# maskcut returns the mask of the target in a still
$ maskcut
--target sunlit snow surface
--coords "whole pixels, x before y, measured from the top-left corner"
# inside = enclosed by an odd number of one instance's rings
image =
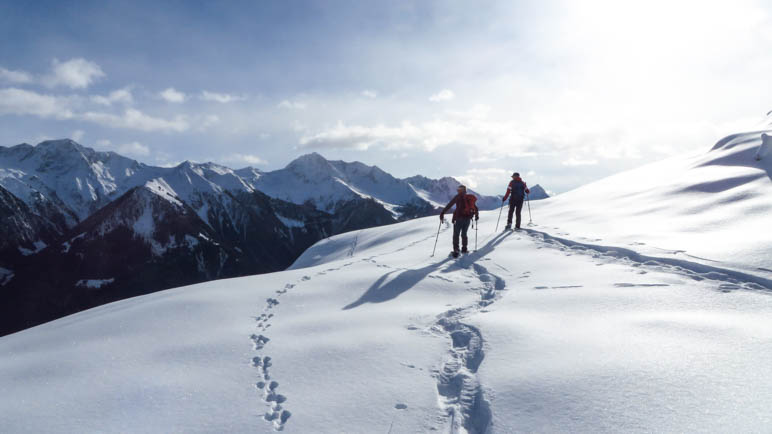
[[[451,231],[442,226],[436,256],[430,258],[439,221],[429,218],[331,237],[308,250],[289,271],[180,288],[103,306],[0,339],[0,422],[4,432],[296,432],[653,432],[756,432],[768,430],[772,419],[772,298],[763,264],[770,253],[770,232],[762,230],[763,208],[772,204],[768,163],[763,159],[747,165],[697,165],[733,154],[731,149],[670,161],[531,206],[535,224],[520,232],[493,233],[498,212],[482,212],[476,251],[458,260],[447,259]],[[730,179],[714,194],[703,193],[712,180]],[[753,159],[759,143],[733,147]],[[647,228],[637,224],[649,216]],[[473,250],[475,231],[469,231]]]

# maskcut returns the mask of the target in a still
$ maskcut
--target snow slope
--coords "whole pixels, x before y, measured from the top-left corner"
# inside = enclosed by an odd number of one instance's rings
[[[430,257],[438,221],[428,218],[335,236],[309,249],[290,271],[204,283],[113,303],[1,338],[0,413],[9,432],[273,432],[462,432],[761,431],[772,422],[768,409],[772,401],[772,371],[759,368],[772,363],[772,306],[768,292],[755,283],[653,261],[639,261],[607,251],[565,245],[534,232],[492,234],[497,213],[483,212],[477,251],[456,262],[445,257],[450,230],[443,228],[438,256]]]
[[[731,135],[719,141],[710,151],[678,156],[604,179],[558,196],[531,204],[535,221],[549,227],[555,236],[593,245],[610,245],[629,248],[646,255],[668,257],[772,278],[772,155],[755,158],[762,149],[761,131]]]
[[[768,162],[749,163],[743,157],[756,149],[730,140],[707,154],[673,159],[616,179],[615,185],[653,172],[672,175],[612,195],[603,182],[538,205],[533,209],[536,222],[550,222],[518,232],[493,233],[498,212],[481,212],[475,252],[454,261],[446,257],[451,231],[442,225],[436,256],[430,257],[439,223],[432,217],[338,235],[317,243],[300,257],[289,271],[211,282],[120,301],[0,338],[0,411],[4,430],[11,432],[348,432],[459,432],[482,433],[535,432],[761,432],[772,424],[772,342],[772,280],[755,266],[769,253],[755,244],[769,235],[757,230],[754,209],[770,202],[769,180],[756,176]],[[667,239],[675,250],[699,249],[718,240],[737,253],[730,260],[711,262],[651,247]],[[709,224],[715,201],[723,201],[721,217],[744,224],[745,231]],[[616,218],[603,241],[580,233],[599,229],[604,214]],[[651,230],[626,235],[624,228],[636,228],[637,209],[646,211]],[[605,193],[607,206],[595,212],[585,206]],[[730,188],[707,192],[719,175]],[[672,240],[657,231],[671,231]]]

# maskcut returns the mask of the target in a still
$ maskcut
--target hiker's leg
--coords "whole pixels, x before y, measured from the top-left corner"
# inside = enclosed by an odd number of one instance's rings
[[[521,212],[523,205],[523,199],[518,199],[516,205],[516,228],[520,228],[521,222]]]
[[[461,228],[462,249],[466,251],[468,244],[468,239],[467,234],[471,221],[471,219],[463,219],[458,222],[460,224]]]
[[[515,202],[514,200],[510,200],[509,204],[508,217],[507,222],[507,226],[510,227],[512,223],[513,218],[513,214],[515,210]]]
[[[455,251],[459,251],[459,237],[461,229],[461,226],[460,221],[457,220],[453,225],[453,250]]]

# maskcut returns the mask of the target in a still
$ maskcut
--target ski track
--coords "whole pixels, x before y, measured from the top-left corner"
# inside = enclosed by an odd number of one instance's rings
[[[435,333],[442,334],[449,338],[451,344],[440,369],[435,374],[437,382],[438,402],[443,413],[441,424],[449,423],[451,433],[466,432],[473,434],[483,434],[489,431],[492,421],[492,414],[489,402],[477,376],[477,372],[484,358],[484,340],[481,332],[478,328],[463,322],[465,317],[481,311],[497,301],[506,287],[505,281],[500,277],[490,272],[484,267],[474,262],[466,263],[462,258],[455,264],[465,270],[469,270],[480,285],[474,289],[479,291],[480,299],[472,304],[452,309],[440,314],[431,328]]]
[[[739,289],[750,290],[772,290],[772,280],[763,277],[695,262],[679,259],[647,256],[626,248],[588,244],[551,235],[545,232],[524,228],[524,232],[538,242],[552,248],[567,252],[590,255],[595,259],[612,260],[618,261],[640,269],[639,274],[646,274],[645,268],[655,271],[666,272],[681,275],[697,281],[707,280],[719,282],[718,290],[725,292]],[[614,286],[627,287],[633,285],[628,283],[618,283]],[[634,286],[656,286],[653,284],[638,284]],[[595,265],[602,266],[603,262]]]

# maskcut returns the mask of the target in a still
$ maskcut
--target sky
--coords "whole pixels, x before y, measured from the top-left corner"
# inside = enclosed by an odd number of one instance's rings
[[[772,5],[761,1],[495,1],[237,1],[215,2],[193,1],[48,1],[24,2],[0,0],[0,146],[68,137],[97,150],[112,150],[148,164],[169,166],[185,161],[212,161],[235,168],[279,169],[300,155],[315,151],[329,158],[374,164],[400,178],[418,174],[431,177],[454,176],[485,194],[503,193],[511,173],[518,170],[531,185],[538,183],[557,194],[614,173],[684,152],[707,150],[723,135],[753,129],[772,107]]]

